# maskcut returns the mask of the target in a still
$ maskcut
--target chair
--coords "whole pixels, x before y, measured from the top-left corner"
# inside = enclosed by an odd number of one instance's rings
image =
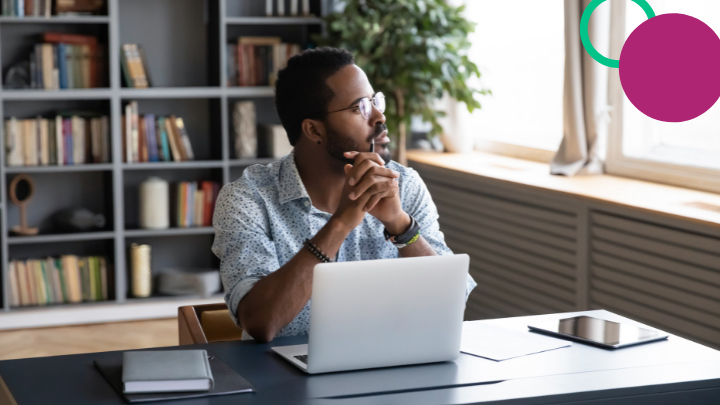
[[[215,304],[210,304],[191,306],[182,306],[178,308],[179,345],[207,343],[225,341],[240,340],[242,335],[242,330],[236,326],[230,317],[228,308],[225,303],[217,303]]]

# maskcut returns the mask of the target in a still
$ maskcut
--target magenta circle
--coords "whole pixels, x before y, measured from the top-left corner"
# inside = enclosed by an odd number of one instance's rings
[[[712,107],[720,95],[720,39],[710,27],[698,19],[684,14],[662,14],[647,20],[634,30],[624,44],[619,61],[619,73],[624,92],[635,107],[646,115],[656,120],[668,122],[683,122],[697,117]]]

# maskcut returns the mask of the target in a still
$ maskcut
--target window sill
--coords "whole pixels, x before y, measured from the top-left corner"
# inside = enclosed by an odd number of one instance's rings
[[[409,161],[420,163],[480,176],[505,182],[601,202],[609,203],[667,215],[704,224],[720,225],[720,195],[713,193],[608,175],[586,175],[571,177],[550,175],[548,164],[476,151],[468,154],[436,153],[417,151],[409,151],[407,157]]]

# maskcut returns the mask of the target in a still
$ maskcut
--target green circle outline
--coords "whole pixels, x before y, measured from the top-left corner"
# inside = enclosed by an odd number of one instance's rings
[[[600,54],[593,46],[589,38],[588,29],[589,21],[592,14],[597,7],[606,0],[593,0],[585,9],[582,15],[580,23],[580,33],[581,41],[587,52],[597,62],[609,67],[615,68],[619,68],[619,60],[611,59]],[[649,19],[655,17],[655,14],[653,10],[646,0],[632,0],[644,10],[648,18]]]

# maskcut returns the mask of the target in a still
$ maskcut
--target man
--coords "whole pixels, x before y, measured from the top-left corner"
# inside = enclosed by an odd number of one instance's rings
[[[324,260],[348,261],[451,254],[439,229],[437,211],[423,182],[415,171],[390,160],[382,94],[374,92],[365,74],[354,62],[352,55],[344,50],[325,47],[306,51],[290,59],[286,68],[279,72],[276,88],[276,109],[295,151],[268,166],[256,165],[247,168],[240,179],[223,187],[218,197],[213,222],[216,234],[212,250],[221,260],[221,273],[226,292],[225,299],[234,322],[244,330],[243,335],[266,343],[276,337],[308,333],[313,267]],[[469,276],[466,296],[477,285]],[[372,141],[376,152],[370,152]]]

